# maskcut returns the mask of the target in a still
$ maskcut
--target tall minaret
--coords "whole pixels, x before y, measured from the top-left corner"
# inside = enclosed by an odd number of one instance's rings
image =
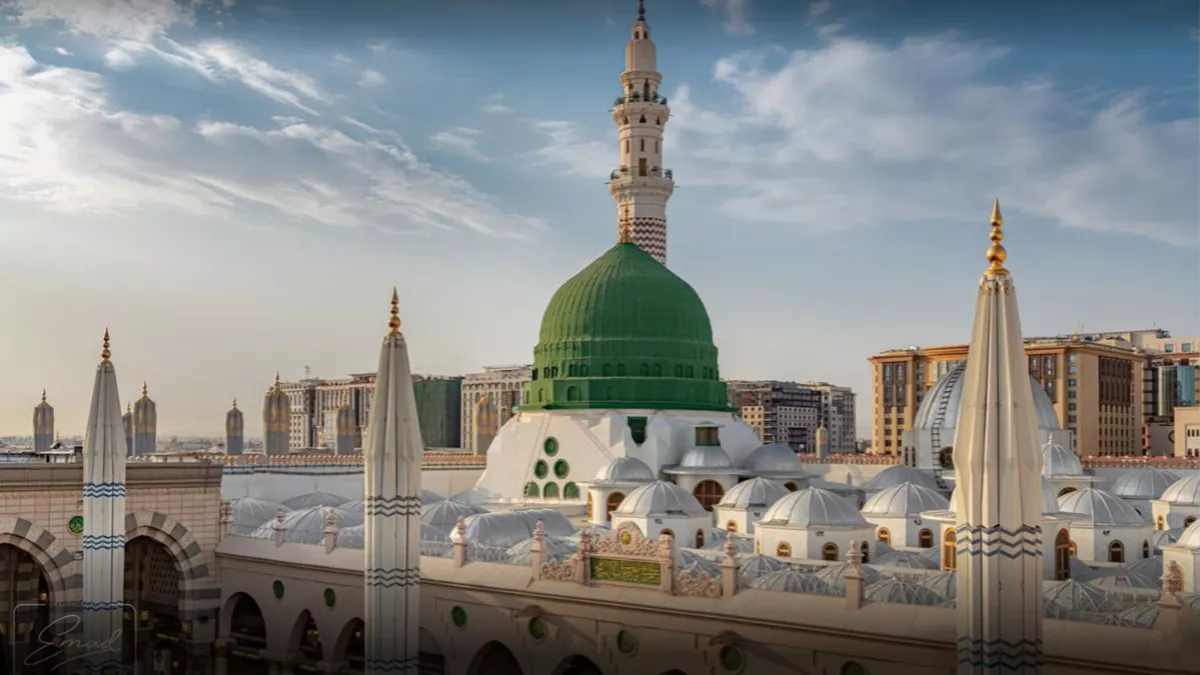
[[[157,448],[157,415],[155,402],[149,398],[147,385],[144,381],[142,391],[142,397],[135,402],[133,411],[134,422],[133,455],[149,455],[155,453]]]
[[[360,431],[352,408],[349,403],[345,403],[337,409],[335,417],[335,455],[352,455],[356,453],[356,448],[360,446],[359,437]]]
[[[406,342],[400,330],[397,295],[394,290],[388,332],[383,341],[375,385],[367,440],[364,446],[365,496],[365,675],[416,675],[418,668],[420,553],[421,470],[423,450]]]
[[[1032,675],[1041,671],[1042,647],[1042,454],[1037,443],[1036,418],[1013,280],[1004,265],[1007,254],[1002,244],[1002,221],[998,199],[993,208],[991,242],[987,255],[990,265],[981,279],[953,449],[956,478],[956,499],[958,671],[961,675],[1001,672]]]
[[[264,451],[267,456],[286,456],[289,451],[290,414],[290,407],[286,393],[282,390],[280,376],[277,371],[274,386],[264,395],[263,411]]]
[[[243,454],[244,450],[244,418],[243,413],[237,408],[237,398],[232,399],[232,407],[227,413],[225,425],[226,437],[226,454],[230,456],[239,456]]]
[[[666,204],[674,189],[672,173],[664,168],[662,149],[663,132],[670,115],[667,100],[658,93],[662,77],[656,70],[656,50],[645,15],[644,0],[639,0],[638,19],[633,23],[631,39],[626,46],[625,70],[620,76],[624,92],[610,112],[619,129],[619,167],[611,176],[610,191],[616,203],[618,215],[618,228],[626,221],[632,226],[632,241],[663,264],[667,262]]]
[[[100,364],[97,369],[83,452],[83,510],[84,524],[82,541],[83,557],[83,619],[84,639],[87,644],[113,644],[114,651],[89,654],[88,661],[94,672],[121,659],[122,640],[112,638],[123,629],[123,617],[125,538],[126,452],[116,376],[110,357],[109,336],[106,328]]]
[[[133,416],[131,404],[127,404],[126,411],[122,417],[126,442],[127,454],[133,454],[133,441],[134,431]]]
[[[47,401],[45,388],[43,389],[41,401],[34,409],[33,423],[34,431],[33,439],[35,452],[42,452],[50,449],[54,442],[54,409]]]

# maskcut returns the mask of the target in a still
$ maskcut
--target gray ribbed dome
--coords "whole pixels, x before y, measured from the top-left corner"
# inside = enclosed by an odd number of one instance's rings
[[[817,577],[839,591],[845,590],[844,575],[851,566],[849,562],[841,562],[836,564],[824,567],[816,573]],[[887,577],[872,566],[867,564],[859,564],[859,572],[864,586],[876,583]]]
[[[232,515],[234,531],[244,534],[265,523],[276,519],[279,509],[283,508],[285,513],[291,510],[278,503],[249,496],[231,500]]]
[[[456,525],[459,518],[464,518],[488,512],[484,508],[455,501],[443,500],[425,504],[421,507],[421,522],[449,533]]]
[[[865,527],[869,526],[853,503],[833,492],[818,488],[809,488],[790,493],[775,503],[766,513],[760,522],[766,524],[811,527]]]
[[[285,515],[282,525],[286,530],[284,541],[292,543],[319,544],[323,542],[326,517],[332,513],[339,530],[363,524],[363,516],[345,512],[335,507],[321,506],[291,511]],[[251,536],[262,538],[273,538],[275,534],[275,522],[264,522]]]
[[[965,378],[966,360],[945,374],[924,396],[913,421],[913,429],[937,429],[944,444],[952,442],[959,412]],[[1033,394],[1038,428],[1042,430],[1057,430],[1061,428],[1053,404],[1046,393],[1034,379],[1030,376],[1030,384]]]
[[[887,468],[872,478],[864,489],[869,492],[879,491],[907,483],[918,485],[934,490],[939,489],[932,473],[901,464]]]
[[[677,468],[684,469],[732,469],[733,464],[727,452],[719,446],[695,446],[685,452]]]
[[[773,591],[810,594],[830,595],[834,593],[829,585],[814,574],[806,574],[789,567],[770,572],[756,578],[748,584],[750,588]]]
[[[1050,477],[1084,476],[1081,461],[1075,452],[1049,440],[1043,447],[1043,476]]]
[[[1200,506],[1200,473],[1179,480],[1164,490],[1160,498],[1164,502],[1176,505],[1185,505]]]
[[[1200,520],[1197,520],[1184,529],[1176,541],[1176,545],[1191,549],[1200,549]]]
[[[472,545],[508,548],[533,536],[533,529],[526,518],[514,512],[504,512],[502,513],[486,513],[473,515],[465,519],[466,541]],[[451,541],[456,538],[452,532]]]
[[[916,582],[929,589],[938,595],[945,601],[950,601],[956,599],[957,586],[956,581],[956,573],[953,571],[945,571],[932,574],[924,575]]]
[[[1117,496],[1127,499],[1152,500],[1160,498],[1171,485],[1179,481],[1179,476],[1171,472],[1153,467],[1146,467],[1129,471],[1116,478],[1108,491]]]
[[[786,487],[777,481],[765,478],[756,477],[737,484],[724,494],[717,506],[742,509],[757,508],[766,508],[791,493]]]
[[[365,547],[365,525],[358,525],[339,530],[337,538],[337,546],[343,548],[353,548],[360,549]],[[435,527],[421,523],[421,541],[442,542],[450,541],[447,533]]]
[[[927,487],[910,483],[905,483],[877,492],[868,499],[861,512],[865,515],[893,517],[903,517],[919,514],[926,511],[944,510],[949,508],[949,501],[939,493]]]
[[[328,507],[339,507],[349,501],[347,498],[332,494],[315,491],[311,493],[299,495],[284,501],[282,504],[289,509],[297,510],[306,509],[323,506]]]
[[[1064,495],[1058,499],[1060,511],[1085,516],[1076,520],[1098,526],[1139,526],[1145,524],[1145,519],[1127,502],[1104,491],[1092,488],[1084,488]]]
[[[893,578],[886,578],[865,587],[864,592],[864,599],[874,602],[884,602],[900,604],[934,606],[944,603],[943,598],[932,590],[920,584]]]
[[[799,477],[805,474],[804,465],[793,449],[781,444],[773,443],[760,446],[752,451],[746,460],[744,466],[747,471],[756,476],[776,476]]]
[[[651,482],[656,480],[656,476],[649,466],[639,459],[626,456],[616,458],[603,467],[597,474],[594,482],[599,484],[618,483],[636,483]]]
[[[916,551],[891,551],[874,557],[872,564],[882,567],[898,567],[919,570],[937,570],[940,566],[939,562],[931,560]]]
[[[663,481],[657,481],[639,487],[626,496],[614,513],[615,515],[634,516],[682,515],[693,516],[705,515],[708,513],[695,497],[677,484]]]

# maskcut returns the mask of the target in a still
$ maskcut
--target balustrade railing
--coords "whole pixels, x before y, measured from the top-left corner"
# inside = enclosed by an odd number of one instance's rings
[[[656,104],[667,105],[668,101],[667,97],[657,94],[653,94],[649,96],[644,96],[639,92],[635,92],[628,95],[617,96],[613,106],[619,106],[628,103],[652,103]]]

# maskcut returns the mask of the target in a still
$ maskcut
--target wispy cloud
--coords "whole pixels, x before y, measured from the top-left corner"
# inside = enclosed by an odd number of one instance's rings
[[[389,49],[389,45],[387,42],[380,41],[368,45],[368,49],[376,53],[381,53],[385,52]]]
[[[76,33],[146,42],[166,33],[169,28],[177,24],[190,25],[194,23],[197,9],[204,7],[219,9],[230,4],[224,0],[9,0],[7,4],[22,25],[61,21],[68,30]]]
[[[54,50],[60,55],[65,56],[73,56],[72,52],[62,47],[58,47]]]
[[[843,23],[833,20],[829,15],[833,5],[833,0],[818,0],[809,5],[808,18],[808,23],[813,26],[819,36],[828,38],[840,33],[845,27]]]
[[[211,120],[190,126],[171,116],[140,114],[118,108],[110,99],[105,78],[98,73],[37,63],[24,47],[0,45],[0,197],[37,203],[46,209],[78,213],[132,214],[167,209],[208,217],[237,217],[250,208],[262,209],[286,221],[410,230],[463,229],[494,236],[523,236],[542,227],[539,220],[506,213],[465,180],[429,165],[401,143],[379,138],[356,140],[334,127],[281,116],[273,120],[275,127],[263,128]]]
[[[363,71],[359,80],[359,85],[364,87],[371,88],[381,86],[385,81],[383,74],[377,71],[371,69],[367,69]]]
[[[542,134],[547,140],[547,144],[528,154],[538,163],[560,166],[570,174],[584,176],[594,180],[611,172],[616,151],[616,140],[608,143],[597,140],[589,140],[575,122],[560,120],[535,120],[530,123],[536,132]]]
[[[755,31],[747,16],[748,0],[701,0],[701,4],[719,11],[723,14],[724,20],[722,25],[725,31],[732,35],[752,35]]]
[[[504,103],[504,99],[502,94],[497,93],[490,95],[484,99],[482,109],[485,113],[494,114],[514,114],[514,109]]]
[[[481,162],[489,162],[492,160],[479,151],[477,138],[480,134],[479,130],[468,127],[459,127],[454,129],[438,132],[429,139],[442,150]]]
[[[993,195],[1010,195],[1011,212],[1046,218],[1070,228],[1141,235],[1172,243],[1196,245],[1197,119],[1157,120],[1147,115],[1154,101],[1119,93],[1081,107],[1078,96],[1045,79],[995,82],[990,75],[1007,50],[949,37],[908,39],[894,46],[841,37],[818,49],[743,53],[718,61],[714,78],[734,95],[730,109],[704,109],[684,87],[672,96],[671,155],[682,181],[713,187],[727,216],[751,221],[787,223],[807,230],[848,229],[900,222],[975,222]],[[568,123],[554,123],[547,144],[537,153],[542,160],[591,177],[599,175],[610,144],[591,141]]]

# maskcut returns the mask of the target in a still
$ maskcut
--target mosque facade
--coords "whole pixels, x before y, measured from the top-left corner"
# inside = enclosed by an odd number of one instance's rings
[[[418,674],[489,675],[797,675],[941,675],[1009,671],[1050,674],[1200,673],[1190,642],[1200,629],[1200,467],[1121,469],[1108,478],[1087,472],[1026,381],[1019,312],[996,204],[986,271],[978,284],[970,357],[929,399],[923,451],[894,466],[829,455],[814,466],[783,445],[765,444],[729,409],[707,311],[693,288],[665,267],[665,188],[652,173],[661,163],[658,82],[648,22],[640,9],[627,50],[627,96],[630,184],[612,188],[619,205],[618,242],[550,297],[534,352],[534,370],[518,409],[494,434],[482,473],[466,488],[433,492],[432,459],[423,449],[397,298],[384,336],[362,458],[332,457],[326,472],[286,454],[287,400],[278,383],[265,395],[266,455],[162,462],[124,447],[116,371],[106,334],[81,461],[0,464],[0,658],[15,673],[54,673],[132,663],[146,675]],[[46,628],[77,617],[92,649],[44,638]],[[335,473],[357,474],[357,493],[337,494],[328,488]],[[252,494],[230,489],[242,469],[255,469]],[[315,483],[287,497],[276,489],[289,476]]]

